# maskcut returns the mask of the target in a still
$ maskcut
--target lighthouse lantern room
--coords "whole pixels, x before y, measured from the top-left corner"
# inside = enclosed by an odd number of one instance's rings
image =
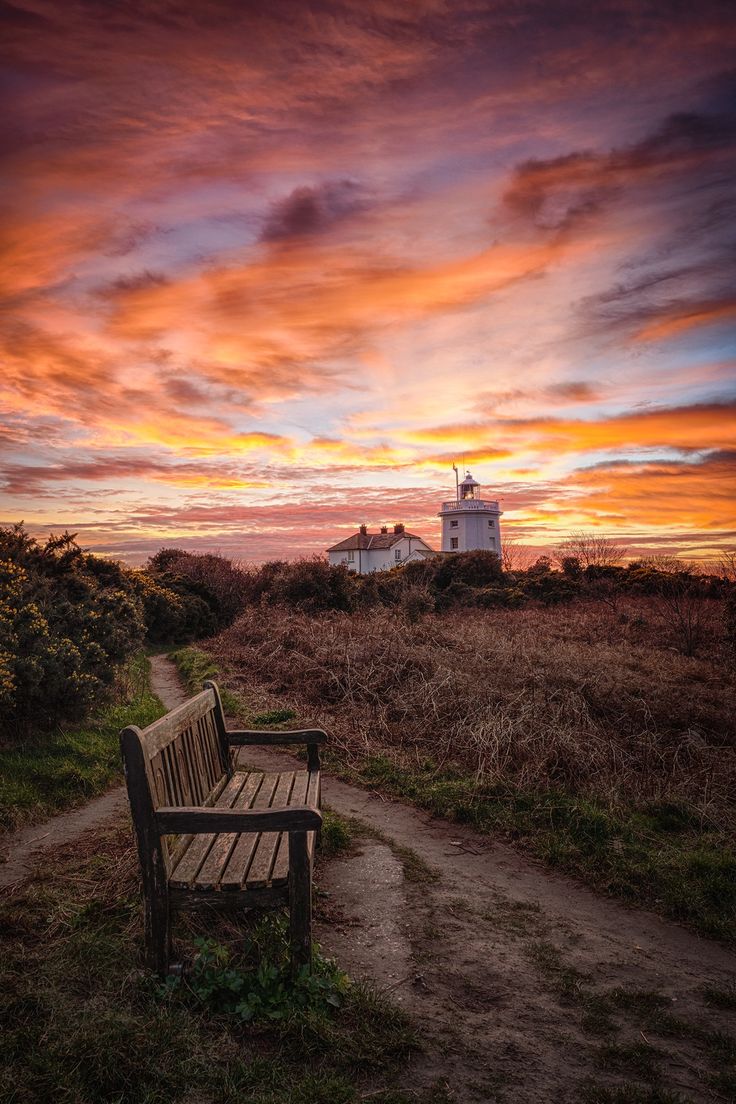
[[[439,515],[442,521],[442,552],[459,552],[482,549],[501,555],[500,517],[502,513],[497,500],[485,500],[481,498],[481,486],[467,471],[462,482],[458,482],[456,469],[456,499],[443,502]]]

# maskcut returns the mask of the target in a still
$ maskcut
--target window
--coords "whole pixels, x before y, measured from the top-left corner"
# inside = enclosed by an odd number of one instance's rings
[[[493,520],[488,520],[488,524],[489,528],[494,528],[495,526],[495,521]]]
[[[495,551],[496,544],[495,537],[490,535],[489,540],[490,545]]]
[[[458,538],[453,536],[450,540],[450,546],[452,550],[457,550],[458,548]]]
[[[450,527],[453,528],[457,528],[459,523],[458,520],[451,520],[450,523]]]
[[[402,549],[398,548],[395,551],[395,560],[400,562],[401,558],[401,550]]]
[[[348,551],[348,561],[349,563],[353,563],[355,559],[355,553],[353,550],[349,550],[351,551]]]

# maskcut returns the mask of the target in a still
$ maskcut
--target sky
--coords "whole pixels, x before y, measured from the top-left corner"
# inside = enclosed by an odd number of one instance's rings
[[[731,3],[630,0],[352,0],[348,2],[127,0],[20,0],[2,5],[3,77],[0,443],[0,524],[23,520],[34,534],[72,530],[84,546],[138,564],[163,545],[217,551],[247,562],[318,553],[358,528],[401,521],[438,548],[440,503],[454,494],[453,462],[468,468],[503,509],[504,535],[545,550],[581,528],[613,537],[633,555],[670,554],[709,561],[736,543],[736,284],[733,265],[736,239],[736,20]]]

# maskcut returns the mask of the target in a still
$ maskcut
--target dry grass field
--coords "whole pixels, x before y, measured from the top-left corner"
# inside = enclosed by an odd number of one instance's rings
[[[517,839],[548,861],[578,872],[615,894],[647,903],[723,939],[736,938],[736,859],[734,855],[736,764],[733,668],[721,634],[721,603],[705,601],[698,612],[700,645],[694,657],[677,648],[677,629],[654,598],[622,598],[614,608],[601,601],[521,610],[459,610],[413,618],[385,608],[356,613],[301,614],[279,607],[252,608],[205,647],[228,686],[238,692],[251,723],[319,724],[329,730],[334,770],[438,812]]]

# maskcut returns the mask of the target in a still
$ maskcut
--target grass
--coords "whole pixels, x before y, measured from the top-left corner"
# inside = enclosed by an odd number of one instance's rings
[[[220,670],[219,666],[208,653],[195,646],[187,646],[176,650],[170,653],[170,657],[175,663],[189,693],[194,694],[202,690],[204,681],[208,679],[218,680],[220,676]],[[218,684],[219,690],[224,710],[228,713],[233,714],[238,713],[241,708],[241,700],[226,687]]]
[[[724,1010],[736,1011],[736,981],[728,985],[722,986],[706,985],[703,990],[705,1002],[711,1007]]]
[[[652,641],[637,655],[606,640],[599,669],[589,657],[596,645],[584,635],[597,629],[577,612],[572,626],[565,624],[559,611],[530,617],[515,610],[500,628],[509,636],[496,645],[486,639],[487,616],[474,614],[464,619],[429,619],[434,638],[421,626],[394,626],[383,617],[380,649],[370,640],[368,622],[340,615],[323,619],[319,635],[313,619],[266,610],[254,623],[247,617],[202,649],[190,648],[175,656],[185,677],[217,677],[235,687],[231,708],[246,724],[257,724],[281,713],[300,724],[324,726],[334,738],[323,755],[327,769],[359,784],[408,800],[434,814],[468,824],[482,832],[500,832],[552,866],[571,872],[613,896],[645,905],[723,942],[736,942],[736,867],[731,790],[716,799],[715,787],[723,784],[735,765],[722,747],[729,722],[722,710],[731,692],[729,679],[717,692],[705,662],[657,654]],[[480,672],[495,646],[503,671],[488,670],[487,700],[465,684],[468,647]],[[690,776],[671,781],[694,754],[693,778],[709,778],[709,810],[700,812]],[[528,682],[520,681],[504,647],[516,648],[516,667],[528,665],[530,650],[537,665]],[[510,741],[503,769],[476,762],[484,746],[490,758],[500,755],[502,740]],[[266,633],[274,645],[284,640],[265,669],[260,659]],[[650,726],[630,747],[619,730]],[[566,667],[554,667],[547,654],[556,647],[565,649]],[[458,735],[452,751],[434,734],[448,730]],[[512,717],[501,678],[507,678],[516,696]],[[675,675],[687,689],[688,701],[671,684]],[[477,724],[472,755],[468,747],[470,722]],[[414,656],[407,656],[407,634],[416,636]],[[310,673],[301,681],[296,676],[308,660]],[[528,728],[545,741],[531,744]],[[317,654],[314,640],[328,641]],[[583,654],[588,669],[577,673]],[[693,731],[702,735],[694,752]],[[257,663],[250,650],[259,644]],[[323,703],[315,714],[315,697]]]
[[[688,1100],[662,1084],[674,1064],[689,1066],[726,1100],[736,1100],[736,1040],[729,1034],[705,1022],[673,1015],[671,999],[660,992],[619,986],[605,991],[595,987],[591,978],[568,964],[557,946],[547,940],[527,943],[526,953],[537,968],[548,989],[555,993],[562,1005],[577,1010],[583,1032],[604,1037],[594,1056],[597,1067],[608,1077],[625,1077],[624,1081],[616,1085],[589,1080],[582,1087],[582,1101],[594,1104],[676,1104]],[[629,1036],[623,1040],[616,1037],[623,1033]]]
[[[679,827],[673,828],[677,806],[669,802],[663,824],[658,807],[609,809],[602,801],[557,790],[527,793],[502,785],[484,785],[456,770],[442,771],[431,761],[402,765],[383,755],[372,755],[352,768],[353,777],[362,784],[409,800],[436,815],[465,823],[482,832],[500,832],[522,843],[548,863],[579,875],[612,895],[651,906],[673,918],[686,922],[700,932],[727,941],[736,941],[736,853],[721,832],[696,830],[682,809]]]
[[[7,1028],[0,1054],[0,1098],[16,1104],[48,1099],[94,1104],[104,1100],[128,1104],[153,1104],[178,1099],[277,1104],[351,1104],[372,1089],[400,1083],[400,1073],[418,1044],[407,1016],[370,988],[348,982],[329,964],[318,974],[339,992],[339,1011],[320,998],[301,1001],[281,992],[266,970],[260,980],[249,981],[247,943],[258,947],[262,966],[278,968],[285,952],[281,922],[261,922],[243,935],[243,920],[235,927],[221,920],[178,921],[177,932],[191,954],[197,949],[193,939],[207,926],[209,957],[192,982],[163,985],[141,969],[141,924],[135,859],[127,828],[113,827],[53,855],[45,864],[44,879],[31,881],[0,900],[0,923],[6,935],[0,969],[0,1016]],[[250,999],[258,992],[267,1011],[249,1024],[226,997],[234,990],[233,978],[241,978]],[[225,962],[211,950],[223,945],[232,949]],[[397,1093],[395,1100],[420,1101],[422,1094]]]
[[[526,789],[511,781],[483,782],[460,765],[440,765],[433,759],[395,749],[346,757],[341,746],[336,751],[328,746],[324,759],[332,773],[411,802],[438,816],[461,822],[483,832],[501,832],[549,864],[575,874],[608,893],[629,902],[644,904],[723,942],[736,942],[736,851],[729,833],[699,816],[686,800],[660,797],[635,804],[571,792],[566,787]],[[192,647],[173,655],[191,690],[200,685],[203,678],[226,678],[227,660]],[[245,692],[228,692],[231,710],[248,724],[256,723],[256,713],[246,705],[251,697],[263,704],[263,688],[249,686]],[[282,715],[297,716],[294,708],[283,709]],[[330,719],[318,719],[331,730]],[[337,713],[337,723],[340,730],[343,721]],[[275,702],[270,715],[278,715]]]
[[[147,725],[163,713],[163,707],[150,688],[150,661],[141,653],[133,658],[120,673],[112,700],[101,708],[97,715],[81,726],[59,730],[28,740],[18,747],[0,750],[0,826],[5,829],[14,829],[24,824],[37,822],[49,816],[85,802],[104,791],[114,782],[122,779],[119,740],[120,730],[127,724]]]

